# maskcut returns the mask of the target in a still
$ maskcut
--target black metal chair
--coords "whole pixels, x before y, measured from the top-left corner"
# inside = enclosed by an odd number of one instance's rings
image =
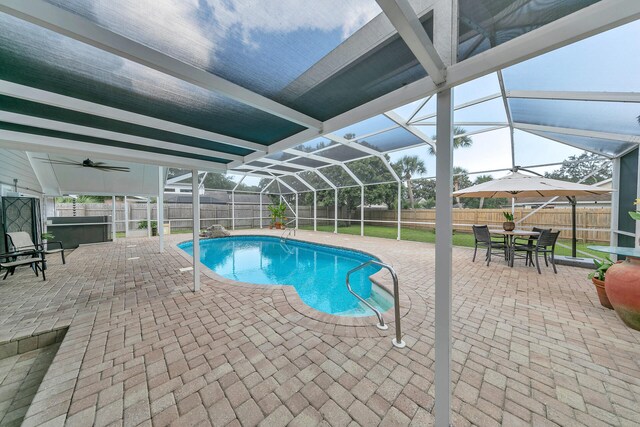
[[[481,226],[472,225],[475,242],[474,254],[472,262],[475,262],[478,247],[482,247],[486,248],[486,256],[487,266],[491,263],[491,254],[503,254],[506,261],[507,257],[507,245],[503,237],[500,241],[493,240],[490,233],[487,225]],[[494,249],[499,249],[501,252],[494,252]]]
[[[555,263],[555,247],[560,231],[552,232],[549,230],[542,230],[534,246],[524,245],[513,245],[511,249],[511,260],[512,264],[515,251],[525,251],[529,253],[526,255],[531,257],[532,260],[535,255],[535,264],[539,274],[541,274],[539,254],[543,253],[546,266],[548,267],[549,263],[549,253],[551,262],[555,275],[557,271]]]
[[[38,277],[38,268],[42,273],[43,280],[46,280],[45,271],[45,260],[43,251],[26,252],[22,252],[19,252],[0,254],[0,271],[4,269],[7,270],[3,278],[4,281],[9,274],[13,275],[17,267],[22,266],[30,266]]]
[[[533,265],[532,254],[533,253],[531,250],[521,251],[519,248],[520,246],[525,245],[530,248],[534,247],[537,240],[542,232],[546,230],[550,232],[552,229],[544,229],[536,227],[533,227],[531,231],[538,234],[533,234],[528,237],[515,237],[513,241],[513,248],[512,252],[511,265],[513,265],[513,260],[516,258],[525,258],[525,265]],[[525,252],[525,256],[518,256],[516,252]]]

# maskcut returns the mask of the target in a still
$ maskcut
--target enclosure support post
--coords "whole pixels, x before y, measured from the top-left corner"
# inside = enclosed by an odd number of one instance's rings
[[[116,200],[115,196],[112,196],[112,241],[116,242]]]
[[[364,218],[365,212],[364,205],[365,201],[364,190],[364,186],[361,186],[361,210],[360,214],[361,218],[361,225],[360,229],[361,228],[360,232],[361,236],[364,236]]]
[[[200,289],[200,249],[199,245],[200,217],[199,183],[198,180],[198,172],[195,168],[192,172],[192,184],[193,228],[193,272],[194,292],[199,291]]]
[[[612,160],[612,187],[615,191],[611,194],[611,218],[610,225],[611,229],[610,238],[610,246],[618,246],[618,234],[616,233],[619,225],[618,221],[619,217],[619,199],[620,177],[620,159],[619,157]]]
[[[263,207],[262,196],[262,192],[260,192],[259,195],[259,228],[262,229],[263,227],[263,218],[262,213]]]
[[[231,194],[232,220],[232,230],[235,230],[235,192],[233,191],[232,190]]]
[[[317,192],[315,191],[313,191],[313,226],[314,231],[317,231]]]
[[[435,426],[451,426],[450,420],[451,398],[451,344],[452,332],[451,328],[452,284],[452,174],[453,134],[452,123],[453,111],[452,100],[453,96],[451,88],[437,93],[437,125],[436,132],[437,136],[436,169],[436,221],[435,316]]]
[[[299,227],[299,196],[297,192],[295,194],[295,206],[296,210],[295,215],[295,228],[298,229]]]
[[[568,198],[571,205],[572,214],[572,257],[575,258],[577,257],[577,213],[576,209],[577,205],[576,197],[574,196]]]
[[[338,190],[336,187],[334,190],[334,234],[337,234],[338,230]]]
[[[164,178],[163,167],[159,166],[158,183],[157,211],[158,234],[159,236],[159,249],[160,253],[164,252],[164,209],[163,205],[164,185]]]
[[[397,240],[401,240],[401,220],[402,202],[401,198],[402,192],[402,185],[401,181],[398,181],[398,185],[397,206]]]
[[[129,214],[128,209],[127,196],[124,196],[124,207],[125,213],[124,211],[125,231],[125,237],[128,237],[129,233]]]
[[[150,237],[151,237],[152,233],[151,232],[151,211],[150,200],[151,199],[147,198],[146,204],[147,218],[147,236]]]

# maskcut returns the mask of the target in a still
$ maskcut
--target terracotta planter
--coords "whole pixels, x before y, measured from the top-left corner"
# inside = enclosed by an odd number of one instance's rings
[[[605,282],[593,277],[592,281],[595,286],[599,300],[601,305],[609,309],[613,309],[613,308],[605,290]]]
[[[503,222],[503,229],[506,231],[511,231],[515,229],[515,222]]]
[[[640,330],[640,259],[633,258],[629,258],[623,262],[614,264],[607,271],[605,279],[606,293],[614,309],[618,315],[626,325],[633,329]]]
[[[275,228],[279,230],[283,229],[284,228],[282,223],[278,222],[275,224]]]

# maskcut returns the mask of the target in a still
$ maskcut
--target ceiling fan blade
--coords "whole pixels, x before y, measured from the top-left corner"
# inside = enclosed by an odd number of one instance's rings
[[[125,172],[129,172],[129,168],[127,167],[106,166],[105,166],[94,166],[94,168],[105,171],[112,171]]]
[[[77,162],[75,162],[68,160],[45,159],[41,158],[38,158],[36,159],[41,160],[46,163],[53,164],[62,165],[66,165],[81,166],[81,164]]]

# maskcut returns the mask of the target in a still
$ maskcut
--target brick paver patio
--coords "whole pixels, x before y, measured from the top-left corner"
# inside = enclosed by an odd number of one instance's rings
[[[27,413],[23,425],[182,425],[364,425],[429,425],[433,423],[434,329],[433,292],[434,246],[429,244],[299,231],[298,238],[359,249],[373,253],[396,268],[400,278],[403,300],[405,350],[391,347],[392,328],[383,334],[374,327],[333,323],[332,316],[320,316],[299,306],[291,287],[229,284],[203,275],[203,288],[197,295],[190,291],[192,273],[178,271],[191,263],[174,244],[189,236],[170,236],[165,254],[157,254],[157,239],[123,239],[116,243],[81,247],[70,255],[66,267],[53,258],[45,282],[25,269],[0,284],[0,342],[66,327],[68,331]],[[542,274],[522,265],[512,269],[497,260],[489,267],[471,261],[471,250],[454,248],[454,284],[453,405],[455,425],[637,425],[640,415],[640,333],[626,328],[611,311],[600,306],[584,269],[560,266],[557,276],[548,268]]]

